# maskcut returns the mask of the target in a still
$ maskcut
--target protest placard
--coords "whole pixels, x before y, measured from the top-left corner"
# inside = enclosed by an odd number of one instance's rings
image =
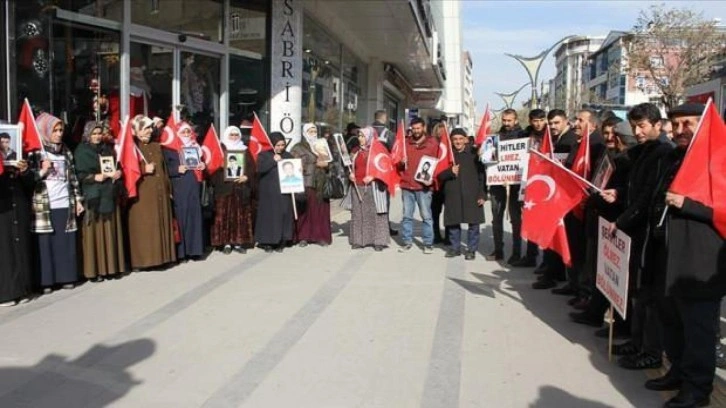
[[[529,137],[509,140],[499,140],[498,149],[498,162],[495,164],[489,164],[486,169],[488,186],[497,185],[517,185],[521,183],[522,179],[523,164],[526,165],[528,158]]]
[[[631,239],[621,231],[616,231],[615,235],[609,235],[607,229],[608,221],[600,216],[598,231],[599,235],[596,280],[596,286],[611,303],[611,304],[624,320],[627,312],[627,300],[629,273],[629,262],[631,246]]]

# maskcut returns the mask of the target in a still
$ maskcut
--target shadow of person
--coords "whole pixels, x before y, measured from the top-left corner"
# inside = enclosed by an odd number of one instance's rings
[[[155,352],[156,347],[154,342],[148,339],[140,339],[114,346],[96,345],[75,360],[70,360],[64,356],[53,354],[47,356],[33,366],[0,368],[0,407],[31,407],[36,408],[53,407],[57,408],[86,407],[103,407],[123,397],[133,386],[143,383],[133,377],[127,369],[149,357]]]
[[[612,406],[595,401],[577,397],[561,389],[551,386],[544,386],[539,388],[539,395],[537,400],[529,405],[530,408],[550,408],[554,407],[567,408],[612,408]]]

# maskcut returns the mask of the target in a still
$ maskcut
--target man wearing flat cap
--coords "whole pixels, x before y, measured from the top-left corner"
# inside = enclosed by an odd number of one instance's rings
[[[669,118],[673,126],[675,149],[664,158],[649,216],[650,238],[646,253],[646,265],[656,273],[656,282],[660,292],[660,316],[663,324],[664,348],[672,366],[665,376],[647,381],[645,387],[655,391],[678,390],[679,394],[666,403],[666,407],[698,407],[708,405],[713,386],[716,364],[716,351],[721,300],[726,292],[726,247],[724,241],[713,227],[713,209],[701,203],[668,191],[669,187],[679,170],[704,110],[704,104],[684,104],[669,111]],[[668,211],[664,223],[659,222],[667,205]]]

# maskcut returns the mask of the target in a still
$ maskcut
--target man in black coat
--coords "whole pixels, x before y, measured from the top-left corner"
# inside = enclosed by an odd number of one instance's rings
[[[664,159],[656,193],[653,198],[649,217],[651,232],[646,254],[646,267],[651,266],[660,295],[666,295],[661,301],[660,314],[663,323],[664,347],[672,366],[665,376],[647,381],[645,387],[652,390],[679,390],[678,395],[667,402],[665,407],[695,407],[708,405],[713,386],[716,363],[716,352],[721,300],[726,293],[726,242],[714,228],[713,209],[701,203],[667,190],[679,170],[698,124],[704,106],[699,104],[686,104],[673,109],[669,114],[673,126],[674,140],[677,147]],[[660,225],[660,219],[667,204],[668,211],[664,224]]]
[[[621,201],[625,203],[624,211],[608,227],[609,231],[621,230],[631,237],[631,250],[629,270],[629,296],[632,306],[631,342],[621,347],[623,356],[617,361],[621,367],[629,369],[643,369],[661,367],[662,344],[660,339],[657,315],[656,298],[652,269],[643,267],[641,260],[648,233],[649,215],[652,199],[656,191],[664,157],[672,151],[672,146],[661,139],[661,120],[660,110],[653,104],[646,103],[635,106],[628,114],[628,119],[639,144],[627,151],[632,163],[626,186],[620,188],[603,190],[602,198],[610,203]]]
[[[507,262],[510,266],[521,258],[521,208],[518,200],[520,184],[507,186],[501,185],[489,186],[489,194],[491,198],[491,203],[493,216],[492,225],[494,244],[494,251],[485,258],[491,261],[504,259],[503,226],[504,213],[508,207],[511,221],[512,231],[512,253]],[[501,142],[502,141],[526,137],[518,123],[517,112],[513,109],[507,109],[502,112],[501,117],[502,125],[498,134]]]
[[[449,232],[450,246],[445,257],[455,257],[461,255],[461,241],[462,233],[461,224],[468,224],[465,260],[474,260],[479,244],[480,224],[484,222],[484,214],[483,207],[486,197],[485,167],[479,161],[477,153],[473,147],[469,145],[466,133],[462,128],[453,129],[451,136],[455,163],[451,168],[440,173],[438,177],[439,183],[442,187],[445,199],[444,212],[444,224]]]

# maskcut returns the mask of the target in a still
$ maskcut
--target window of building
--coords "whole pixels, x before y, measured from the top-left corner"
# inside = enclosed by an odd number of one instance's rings
[[[230,6],[229,21],[227,22],[229,29],[229,46],[233,48],[246,51],[260,57],[264,57],[267,53],[266,39],[267,31],[268,1],[230,0]]]
[[[650,65],[655,68],[661,68],[664,66],[663,59],[662,57],[658,56],[651,56],[650,59]]]
[[[641,89],[645,88],[646,84],[646,80],[645,76],[641,75],[639,75],[635,77],[635,86],[640,89]]]
[[[304,40],[303,45],[304,53],[303,60],[302,119],[303,123],[313,122],[323,127],[330,127],[338,130],[342,128],[341,93],[341,75],[342,45],[318,24],[313,20],[306,16],[303,23],[304,31]]]
[[[68,11],[94,17],[102,18],[119,22],[123,22],[123,6],[124,0],[56,0],[54,2],[56,7]],[[147,3],[154,3],[154,1],[147,1]]]
[[[131,19],[133,23],[155,28],[205,40],[222,42],[224,30],[223,7],[223,0],[131,0]]]

